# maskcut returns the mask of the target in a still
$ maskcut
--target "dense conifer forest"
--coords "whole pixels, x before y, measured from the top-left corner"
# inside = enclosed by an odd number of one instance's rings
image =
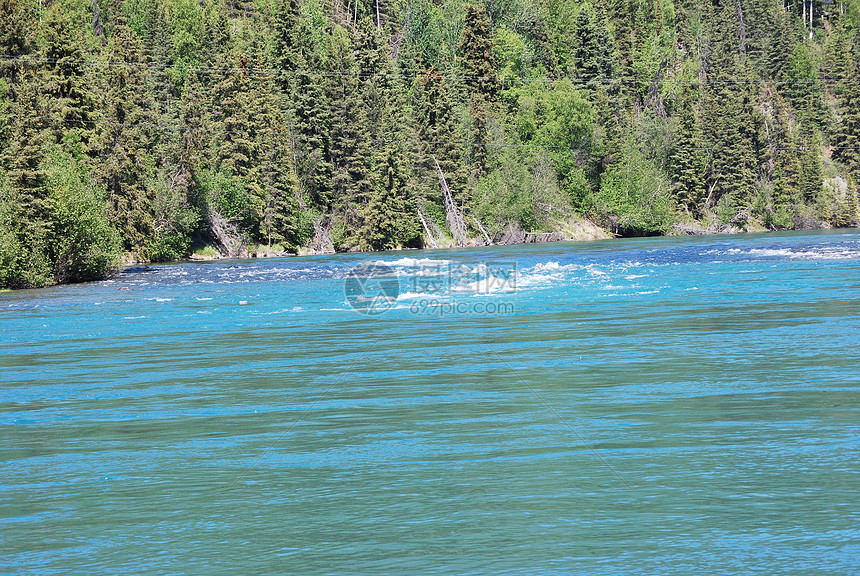
[[[28,287],[101,278],[128,261],[161,261],[188,257],[194,252],[236,256],[290,252],[368,250],[574,237],[590,223],[621,236],[857,226],[860,173],[860,0],[269,0],[0,0],[0,287]]]

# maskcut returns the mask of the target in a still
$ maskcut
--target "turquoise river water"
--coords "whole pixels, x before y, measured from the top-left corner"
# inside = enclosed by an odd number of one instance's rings
[[[860,231],[831,231],[724,237],[666,238],[161,265],[132,269],[103,282],[0,294],[0,573],[23,574],[559,575],[564,574],[860,574]]]

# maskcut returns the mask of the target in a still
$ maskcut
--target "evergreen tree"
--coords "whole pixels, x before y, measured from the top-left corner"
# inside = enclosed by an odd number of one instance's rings
[[[801,122],[807,122],[820,129],[824,129],[828,122],[827,112],[824,105],[817,67],[805,45],[797,44],[791,56],[785,74],[785,80],[788,97]]]
[[[701,215],[706,198],[705,177],[707,158],[702,132],[695,105],[695,91],[688,86],[683,86],[677,113],[678,120],[677,133],[670,160],[675,186],[675,197],[677,202],[687,213],[697,217]]]
[[[491,144],[490,130],[491,116],[491,106],[497,96],[498,88],[497,65],[493,44],[491,25],[484,9],[469,5],[466,9],[465,23],[460,48],[462,54],[464,81],[469,97],[469,110],[472,120],[472,140],[469,152],[471,159],[471,182],[474,183],[488,171],[487,147]]]
[[[767,70],[769,78],[780,83],[784,81],[788,72],[788,65],[791,57],[793,44],[793,31],[789,15],[784,11],[779,11],[775,18],[774,28],[770,37],[767,55]]]
[[[30,228],[29,232],[38,238],[45,238],[49,225],[49,207],[46,193],[44,163],[48,134],[44,120],[46,104],[41,88],[42,78],[34,69],[28,69],[19,77],[17,85],[17,99],[10,108],[11,114],[10,141],[3,164],[7,165],[7,175],[8,185],[18,193],[25,225]]]
[[[102,64],[103,75],[100,98],[101,102],[99,128],[94,147],[97,157],[94,174],[96,181],[108,190],[108,215],[111,222],[121,233],[125,249],[134,252],[141,258],[148,258],[148,247],[154,235],[154,218],[151,192],[145,185],[149,162],[148,152],[153,142],[153,131],[157,124],[153,100],[148,89],[148,69],[140,65],[142,58],[142,48],[138,39],[121,15],[116,14],[113,33],[108,42]]]
[[[602,11],[592,11],[584,7],[578,14],[574,54],[574,63],[578,77],[587,80],[611,77],[613,70],[614,51],[611,49],[614,43],[607,29],[605,20]]]
[[[705,139],[712,143],[712,156],[706,182],[708,188],[707,207],[712,207],[721,201],[724,219],[730,219],[749,205],[757,190],[760,162],[763,150],[761,134],[763,124],[756,94],[757,83],[744,64],[744,51],[740,40],[738,14],[736,4],[727,0],[723,0],[721,5],[715,5],[716,18],[712,31],[711,57],[709,61],[703,122],[706,127]]]
[[[363,187],[367,171],[362,159],[371,145],[364,120],[365,110],[360,89],[361,75],[356,63],[355,50],[351,36],[347,31],[338,28],[333,35],[329,52],[332,76],[332,80],[328,85],[327,97],[331,107],[331,125],[330,156],[332,168],[332,194],[336,201],[336,209],[342,220],[342,224],[353,229],[357,227],[360,220],[358,201],[358,189]]]
[[[588,79],[596,78],[600,75],[599,54],[607,48],[599,46],[597,32],[588,9],[583,7],[577,16],[576,45],[574,53],[574,63],[578,77]]]
[[[775,227],[784,228],[790,226],[789,215],[801,201],[799,186],[801,168],[798,151],[801,145],[796,128],[796,123],[792,123],[789,118],[790,107],[777,92],[773,92],[769,104],[772,109],[772,113],[767,121],[769,125],[768,150],[770,155],[769,162],[772,167],[769,176],[773,188],[771,209],[775,215],[772,223]]]
[[[819,134],[810,130],[803,130],[800,135],[802,145],[799,149],[799,190],[801,197],[807,204],[811,204],[818,199],[822,191],[823,169],[820,153],[821,140]]]
[[[9,87],[5,79],[0,78],[0,171],[6,167],[6,162],[10,159],[7,154],[7,150],[11,140],[11,123],[10,112],[11,104],[9,96]]]
[[[456,201],[462,204],[466,198],[467,178],[461,160],[461,147],[456,144],[457,140],[455,110],[450,88],[446,80],[439,71],[432,67],[419,78],[414,91],[413,112],[417,129],[416,136],[419,143],[416,152],[416,170],[423,196],[427,199],[442,205],[442,195],[434,161],[434,157],[439,164]]]
[[[91,119],[95,106],[84,66],[84,53],[81,39],[75,32],[73,23],[68,13],[58,4],[54,4],[48,12],[45,19],[45,43],[44,54],[46,59],[44,85],[44,92],[48,106],[47,113],[53,123],[53,133],[55,141],[67,140],[80,142],[82,150],[86,148],[93,131]]]
[[[498,93],[497,59],[494,50],[493,34],[490,22],[485,9],[470,5],[466,9],[465,21],[460,49],[462,55],[464,80],[470,95],[480,95],[485,101],[493,101]]]
[[[838,122],[835,132],[833,156],[847,166],[854,176],[855,183],[860,181],[860,84],[857,80],[860,76],[860,65],[853,57],[849,65],[853,70],[840,81],[840,92],[838,114]]]
[[[288,133],[293,145],[294,163],[301,192],[314,206],[327,207],[331,206],[332,174],[330,146],[331,112],[327,88],[327,63],[326,46],[311,45],[313,31],[309,21],[301,16],[298,2],[294,0],[282,0],[276,9],[274,60],[280,71],[279,82],[281,89],[286,96],[287,117],[289,125]]]
[[[200,59],[201,67],[199,71],[199,79],[204,87],[211,88],[220,78],[217,68],[223,66],[225,56],[229,50],[230,40],[229,22],[226,7],[223,0],[205,0],[202,18],[200,24]]]
[[[26,59],[34,49],[32,33],[36,30],[33,24],[34,20],[25,0],[0,0],[0,43],[0,51],[3,57],[0,61],[0,76],[6,79],[12,87],[16,84],[26,63]]]
[[[17,73],[16,100],[10,104],[9,141],[2,164],[6,167],[6,178],[0,173],[0,240],[6,246],[0,246],[1,285],[16,288],[47,285],[53,283],[53,272],[48,253],[51,230],[51,204],[46,186],[45,149],[50,134],[40,118],[44,116],[45,102],[40,89],[41,77],[31,68]]]

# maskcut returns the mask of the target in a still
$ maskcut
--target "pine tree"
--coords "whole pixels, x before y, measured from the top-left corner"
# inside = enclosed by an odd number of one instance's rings
[[[432,67],[419,78],[414,91],[413,111],[417,130],[416,170],[423,196],[427,199],[442,205],[442,197],[433,157],[438,161],[456,201],[462,204],[467,196],[467,178],[461,160],[461,147],[457,145],[455,110],[450,88],[445,79],[439,71]]]
[[[796,128],[796,123],[792,123],[789,118],[789,106],[777,91],[772,91],[768,104],[773,109],[770,118],[766,118],[768,125],[768,164],[773,166],[769,176],[773,186],[772,199],[772,209],[777,215],[775,224],[780,228],[789,227],[788,215],[801,200],[798,181],[801,173],[798,151],[801,145]]]
[[[24,59],[34,51],[33,33],[36,27],[32,26],[34,19],[25,0],[0,0],[0,51],[4,57],[0,62],[0,77],[6,78],[10,85],[17,83],[26,63]]]
[[[615,34],[615,44],[618,50],[620,57],[620,67],[623,76],[630,76],[632,67],[634,49],[633,46],[636,32],[631,25],[633,18],[633,8],[631,4],[631,0],[607,0],[607,18],[614,28]]]
[[[294,249],[308,231],[300,230],[300,207],[296,200],[297,184],[291,164],[286,137],[286,125],[280,107],[279,96],[274,79],[270,74],[264,72],[268,67],[259,45],[254,56],[257,72],[254,77],[248,103],[253,116],[248,119],[248,126],[253,128],[254,143],[251,167],[248,172],[250,199],[254,209],[251,233],[253,239],[270,247],[275,243],[279,243],[290,249]]]
[[[767,70],[769,78],[774,81],[779,82],[784,81],[787,73],[789,61],[792,53],[793,35],[792,27],[788,13],[784,11],[779,11],[775,18],[774,28],[771,34],[769,44],[767,55]]]
[[[210,88],[221,78],[216,69],[222,65],[226,54],[229,50],[230,42],[229,22],[225,4],[222,0],[206,0],[200,25],[200,58],[201,68],[199,72],[199,79],[204,87]]]
[[[46,196],[44,163],[45,159],[45,148],[48,135],[45,124],[40,118],[44,116],[46,104],[41,89],[42,78],[32,68],[20,76],[17,85],[17,98],[11,108],[10,142],[4,163],[7,167],[7,177],[9,185],[18,192],[23,214],[35,237],[44,237],[49,227],[49,208]]]
[[[9,245],[0,247],[0,275],[0,284],[15,288],[42,286],[53,283],[52,267],[48,255],[48,245],[52,227],[51,204],[46,189],[45,148],[49,135],[47,128],[39,118],[44,116],[45,103],[40,89],[41,77],[31,68],[17,73],[16,100],[11,103],[8,129],[9,143],[1,162],[7,169],[5,183],[0,172],[0,239]]]
[[[359,22],[354,39],[357,69],[359,76],[357,100],[353,100],[357,129],[357,138],[351,171],[353,196],[357,205],[357,223],[359,227],[359,245],[370,246],[370,237],[375,235],[370,228],[368,207],[376,196],[378,201],[375,205],[379,207],[379,200],[376,194],[378,182],[374,181],[377,164],[383,161],[384,152],[392,143],[387,141],[396,137],[383,131],[391,113],[392,90],[394,86],[391,76],[392,68],[387,52],[375,27],[368,17]]]
[[[305,65],[305,54],[307,50],[306,39],[302,37],[301,18],[301,7],[298,0],[279,0],[276,5],[273,19],[272,30],[274,38],[273,57],[275,66],[286,74],[282,77],[282,81],[288,80],[290,73],[300,69]]]
[[[295,0],[282,0],[277,7],[274,26],[275,33],[274,62],[280,70],[279,85],[286,98],[285,104],[289,128],[288,133],[293,144],[294,164],[301,192],[315,206],[328,208],[332,201],[332,171],[329,134],[331,129],[331,111],[328,99],[325,46],[311,45],[312,32],[311,23],[301,16],[299,5]]]
[[[367,171],[361,159],[363,153],[371,144],[368,140],[369,136],[365,129],[364,115],[365,111],[360,88],[361,75],[356,62],[355,48],[348,32],[338,27],[332,37],[329,51],[332,80],[327,87],[327,98],[331,107],[331,125],[330,156],[332,168],[332,196],[336,199],[335,209],[343,220],[343,224],[351,228],[357,227],[360,219],[358,207],[357,190],[363,186]]]
[[[845,164],[853,174],[855,182],[860,181],[860,84],[857,80],[860,74],[860,63],[853,58],[849,65],[853,72],[840,80],[840,91],[838,114],[838,122],[835,132],[833,157]]]
[[[756,193],[763,150],[761,133],[763,121],[759,109],[756,89],[758,85],[744,63],[744,49],[740,42],[738,15],[736,3],[724,0],[721,5],[715,6],[716,18],[711,31],[712,44],[708,66],[708,80],[704,100],[703,123],[706,127],[705,140],[712,143],[711,163],[706,180],[708,190],[707,207],[711,208],[721,201],[725,216],[737,214],[747,207]]]
[[[470,5],[466,9],[465,21],[460,49],[462,56],[464,80],[470,95],[480,94],[485,101],[493,101],[498,93],[497,59],[493,49],[494,45],[492,28],[485,9]]]
[[[586,8],[582,8],[577,17],[576,37],[574,41],[574,63],[578,77],[587,80],[611,77],[614,65],[614,51],[612,47],[614,43],[607,28],[604,14],[602,10],[592,11]]]
[[[54,140],[58,142],[65,138],[70,141],[77,140],[85,150],[93,131],[91,119],[95,106],[85,69],[82,41],[75,31],[73,23],[67,12],[58,3],[51,7],[45,19],[45,44],[44,53],[47,63],[45,67],[44,92],[48,106],[47,114],[52,118]]]
[[[802,144],[799,150],[799,171],[798,186],[801,197],[805,203],[812,204],[818,199],[822,191],[823,175],[823,167],[820,154],[821,142],[820,137],[817,133],[810,130],[803,130],[800,135]]]
[[[155,0],[151,5],[148,16],[148,33],[143,43],[144,47],[144,55],[147,59],[150,72],[148,76],[149,84],[148,88],[155,102],[155,109],[161,118],[161,124],[169,124],[176,119],[173,116],[175,100],[177,96],[176,87],[168,73],[174,62],[172,51],[173,45],[171,37],[171,28],[165,12],[165,7]]]
[[[705,183],[705,174],[707,159],[705,147],[695,105],[696,97],[694,90],[684,85],[677,110],[678,122],[677,134],[670,159],[673,178],[675,182],[675,197],[677,202],[687,213],[697,217],[701,216],[706,196]]]
[[[491,24],[484,9],[467,5],[462,41],[460,46],[463,62],[464,81],[469,99],[469,110],[472,120],[472,140],[469,152],[471,163],[471,182],[475,182],[488,172],[487,146],[491,143],[490,133],[491,107],[496,98],[498,91],[497,61],[493,48],[493,40]]]
[[[581,8],[577,18],[576,41],[574,53],[574,63],[578,77],[586,79],[596,78],[600,73],[598,57],[602,49],[598,42],[598,37],[596,29],[591,17],[590,12],[587,8]]]
[[[125,249],[136,252],[140,258],[147,258],[147,247],[154,236],[154,218],[151,192],[145,185],[148,161],[148,152],[153,142],[153,132],[157,122],[152,98],[148,90],[148,69],[139,65],[142,60],[142,49],[139,41],[124,19],[119,15],[115,15],[114,31],[108,42],[103,63],[99,128],[94,147],[98,157],[95,164],[95,177],[108,191],[108,215],[112,223],[122,234]]]
[[[807,47],[802,44],[797,44],[790,58],[785,75],[786,91],[789,99],[801,123],[809,123],[819,129],[825,128],[828,121],[828,115],[823,102],[821,86],[816,65]]]
[[[4,170],[8,159],[7,152],[12,137],[11,130],[10,113],[11,105],[10,92],[9,87],[5,79],[0,78],[0,170]]]

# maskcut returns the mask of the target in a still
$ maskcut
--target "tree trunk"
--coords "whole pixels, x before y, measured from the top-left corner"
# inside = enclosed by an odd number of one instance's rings
[[[462,216],[454,201],[446,180],[437,159],[433,156],[434,161],[440,180],[440,184],[443,190],[446,212],[446,219],[454,239],[458,246],[464,246],[467,238],[466,231],[466,226]]]

